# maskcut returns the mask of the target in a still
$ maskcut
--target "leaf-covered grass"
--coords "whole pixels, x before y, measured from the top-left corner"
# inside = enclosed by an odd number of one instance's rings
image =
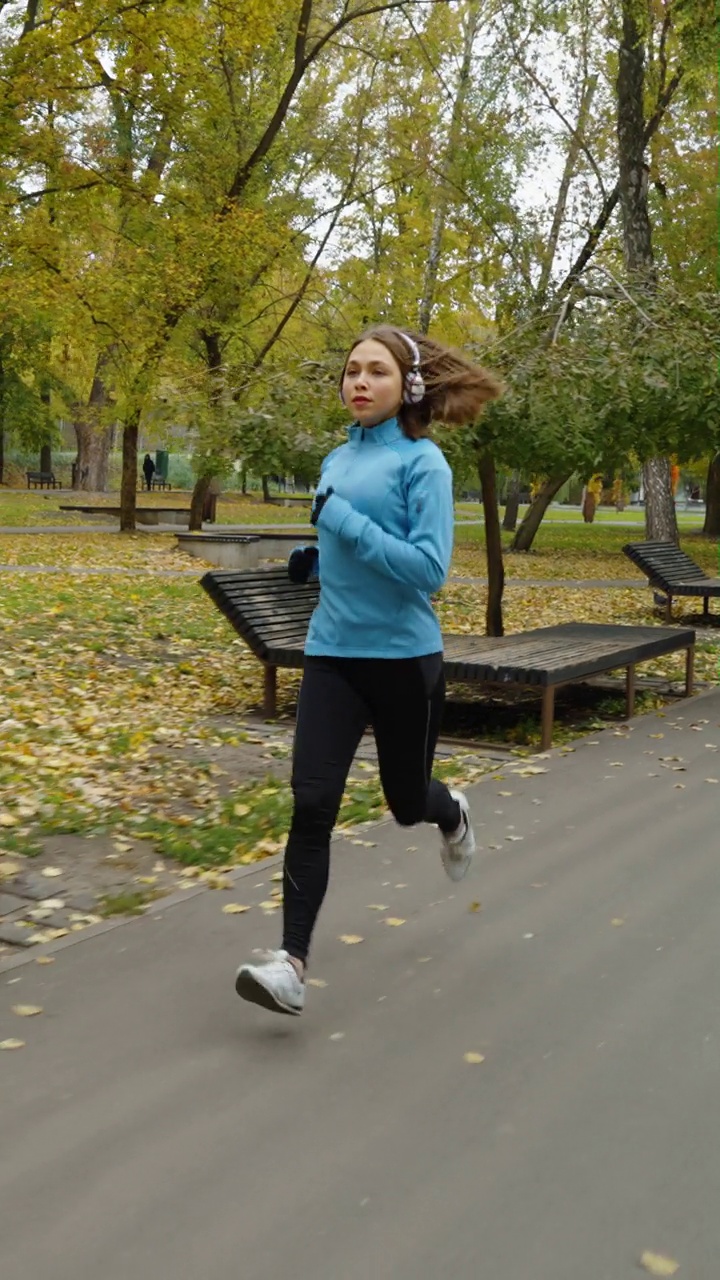
[[[174,534],[141,532],[134,534],[124,534],[104,532],[89,532],[82,530],[77,533],[47,534],[39,535],[31,533],[0,534],[0,564],[15,566],[42,566],[50,568],[119,568],[136,570],[140,573],[151,571],[170,571],[192,569],[202,572],[202,561],[178,549]]]
[[[80,526],[98,528],[98,517],[61,510],[61,505],[79,505],[92,506],[100,512],[106,507],[118,507],[120,500],[119,493],[91,494],[48,491],[0,489],[0,527]],[[217,506],[217,524],[258,524],[303,523],[307,520],[310,507],[309,499],[300,505],[285,506],[279,501],[265,504],[260,496],[227,493],[220,496]],[[191,491],[176,490],[137,493],[137,507],[190,508]]]
[[[0,584],[0,851],[38,852],[38,839],[50,834],[108,830],[151,841],[157,852],[187,865],[216,866],[265,856],[280,849],[289,821],[288,785],[272,780],[273,760],[287,756],[287,739],[282,733],[268,742],[266,777],[254,782],[216,767],[213,753],[257,740],[248,715],[262,700],[262,669],[193,580],[152,576],[150,569],[184,564],[171,535],[94,534],[77,538],[17,535],[4,538],[0,561],[14,554],[17,563],[50,552],[66,568],[73,560],[137,570],[124,576],[73,577],[67,574],[3,574]],[[650,593],[640,578],[638,589],[572,590],[552,586],[552,577],[626,577],[633,569],[618,552],[626,531],[588,526],[543,529],[535,556],[519,558],[522,576],[548,579],[548,586],[528,588],[507,585],[504,622],[509,633],[568,620],[658,623]],[[538,706],[529,698],[505,715],[493,714],[493,703],[481,689],[451,690],[452,696],[483,701],[483,736],[525,749],[540,740]],[[485,587],[450,582],[438,605],[443,628],[450,633],[484,632]],[[384,807],[377,774],[370,766],[357,767],[350,781],[340,817],[346,825],[378,817]],[[556,742],[621,712],[622,703],[608,695],[603,702],[560,709]],[[717,680],[720,634],[701,643],[697,673],[702,680]],[[290,728],[299,673],[279,673],[279,710]],[[641,670],[681,680],[683,656],[671,656]],[[470,763],[454,760],[442,768],[456,780],[469,780],[483,772],[476,759]],[[699,540],[688,549],[712,572],[716,548]],[[465,557],[480,555],[480,546],[460,541],[455,564],[467,572]],[[645,706],[656,705],[655,694],[644,694]],[[202,562],[188,561],[200,577]]]
[[[584,580],[637,579],[639,588],[646,580],[622,552],[622,548],[627,542],[643,540],[643,530],[589,524],[542,524],[529,553],[509,553],[511,535],[504,534],[506,578]],[[467,576],[487,576],[484,529],[480,526],[457,526],[453,570]],[[681,546],[709,574],[718,575],[718,542],[704,537],[698,531],[685,529],[681,528]]]

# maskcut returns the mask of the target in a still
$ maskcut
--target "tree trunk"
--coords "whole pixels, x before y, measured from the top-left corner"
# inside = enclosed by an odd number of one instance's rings
[[[706,510],[703,532],[707,537],[720,538],[720,453],[716,453],[709,465],[706,486]]]
[[[500,636],[504,635],[502,604],[504,585],[504,571],[497,491],[497,478],[494,458],[488,450],[481,450],[478,459],[478,472],[481,484],[484,515],[486,543],[486,555],[488,574],[488,594],[486,614],[486,634],[493,636]]]
[[[672,493],[671,470],[669,458],[653,457],[643,464],[643,478],[645,497],[645,531],[646,539],[679,543],[679,536],[675,504]]]
[[[588,78],[585,83],[575,131],[569,142],[563,176],[559,187],[551,229],[542,265],[537,291],[538,299],[544,306],[552,270],[565,217],[571,184],[575,176],[582,140],[585,134],[598,79],[597,74]]]
[[[509,485],[508,494],[502,526],[503,530],[510,532],[515,532],[517,525],[520,495],[520,476],[518,472],[513,472]]]
[[[138,443],[140,408],[132,410],[131,415],[123,425],[122,446],[122,469],[120,529],[124,532],[134,532],[136,528],[136,510],[138,463]]]
[[[46,443],[41,446],[40,455],[40,471],[47,473],[52,472],[52,446],[48,443]]]
[[[649,170],[645,160],[644,79],[645,48],[639,24],[636,0],[622,0],[622,28],[617,81],[618,117],[617,122],[620,200],[622,215],[624,259],[629,281],[638,290],[654,293],[657,282],[652,243],[652,232],[647,199]],[[644,463],[643,472],[645,494],[646,538],[677,543],[679,539],[669,458],[654,457]]]
[[[593,523],[595,517],[596,507],[596,500],[595,496],[590,490],[586,488],[583,495],[582,506],[583,521],[587,524]]]
[[[552,500],[569,478],[572,473],[564,472],[545,481],[526,513],[516,533],[510,548],[511,552],[521,552],[528,551],[531,547],[544,515]]]
[[[463,54],[451,116],[447,143],[442,161],[443,172],[439,178],[434,195],[435,208],[419,313],[418,326],[421,333],[428,333],[435,300],[450,193],[445,174],[455,165],[460,144],[464,108],[471,77],[473,48],[475,37],[479,28],[483,5],[477,0],[471,0],[468,9],[463,44]]]
[[[247,493],[247,472],[244,467],[241,472],[241,492],[244,497]]]
[[[272,501],[269,489],[269,478],[266,474],[261,477],[263,500],[266,504]]]
[[[78,407],[74,424],[78,448],[74,488],[87,491],[103,492],[107,491],[109,457],[113,439],[113,430],[102,421],[103,412],[111,402],[104,379],[104,372],[110,363],[112,351],[102,351],[97,358],[93,380],[87,407]]]
[[[5,432],[4,427],[0,424],[0,484],[4,484],[4,471],[5,449]]]
[[[199,476],[194,488],[191,500],[189,524],[190,531],[201,531],[206,500],[212,479],[210,475]]]

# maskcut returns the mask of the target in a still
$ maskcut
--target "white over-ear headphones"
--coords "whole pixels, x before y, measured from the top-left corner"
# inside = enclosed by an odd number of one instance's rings
[[[426,392],[424,380],[420,369],[421,359],[421,353],[415,341],[403,331],[397,330],[398,335],[402,338],[411,354],[413,362],[412,369],[404,376],[403,397],[403,402],[410,405],[418,404],[424,399]],[[344,404],[341,382],[339,393],[341,402]]]
[[[398,331],[399,335],[406,344],[413,358],[413,366],[404,379],[404,386],[403,399],[405,404],[419,404],[425,396],[425,386],[423,377],[420,370],[421,356],[418,346],[413,339],[402,331]]]

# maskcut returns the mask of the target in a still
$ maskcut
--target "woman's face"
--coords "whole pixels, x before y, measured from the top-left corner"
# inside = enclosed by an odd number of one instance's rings
[[[342,384],[343,401],[354,417],[363,426],[373,426],[396,415],[403,401],[402,373],[393,355],[382,343],[375,339],[365,339],[353,349],[347,361]]]

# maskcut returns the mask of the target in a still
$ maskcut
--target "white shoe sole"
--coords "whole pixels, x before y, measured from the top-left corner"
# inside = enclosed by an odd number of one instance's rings
[[[458,846],[459,857],[452,856],[448,847],[443,848],[441,854],[443,867],[448,878],[456,884],[465,878],[473,861],[476,851],[476,842],[472,826],[469,807],[463,794],[451,789],[451,794],[460,804],[462,813],[468,824],[468,830],[463,843],[464,847],[461,853]]]
[[[265,986],[257,975],[246,968],[242,967],[237,972],[235,987],[237,994],[246,1001],[255,1004],[268,1010],[292,1016],[299,1016],[303,1011],[302,1007],[291,1006],[281,1001]]]

